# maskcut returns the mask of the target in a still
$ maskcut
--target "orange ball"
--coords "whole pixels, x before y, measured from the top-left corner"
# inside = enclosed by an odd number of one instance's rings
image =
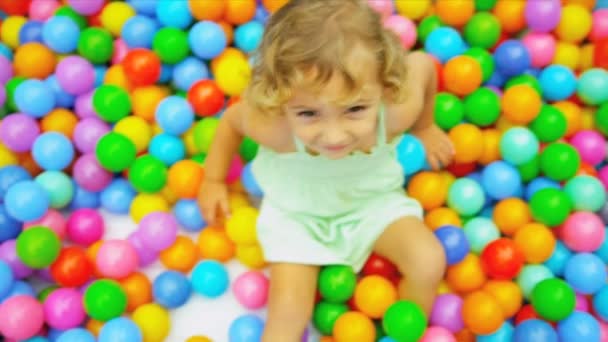
[[[501,104],[504,114],[509,121],[516,124],[525,125],[534,120],[540,111],[543,103],[539,93],[529,85],[521,84],[510,87],[505,91],[501,100]]]
[[[97,320],[91,319],[89,320],[88,320],[85,326],[87,330],[97,337],[99,334],[101,329],[104,325],[106,323]]]
[[[448,267],[446,279],[450,288],[456,292],[462,293],[466,293],[480,289],[486,281],[486,276],[478,256],[470,253],[460,262]]]
[[[29,78],[45,79],[53,73],[57,62],[57,57],[49,48],[42,44],[37,42],[30,42],[17,47],[13,59],[13,65],[16,76],[21,76]]]
[[[123,65],[119,64],[114,64],[108,68],[105,74],[103,83],[109,85],[115,85],[120,87],[125,90],[130,92],[133,86],[130,82],[126,75]]]
[[[256,7],[256,0],[227,0],[226,9],[225,8],[224,19],[231,24],[238,25],[243,24],[253,19],[255,15]]]
[[[134,90],[131,95],[132,110],[134,115],[141,117],[150,123],[155,122],[155,112],[158,105],[163,99],[169,95],[168,89],[158,86],[147,86],[145,87],[139,87]]]
[[[435,230],[443,226],[447,225],[451,225],[461,227],[462,225],[461,219],[456,211],[450,208],[446,207],[440,207],[431,210],[426,214],[424,220],[426,225],[433,230]]]
[[[544,262],[550,258],[556,246],[556,239],[549,227],[539,223],[528,223],[517,230],[514,237],[514,242],[522,251],[527,262],[536,264]]]
[[[499,145],[501,136],[501,132],[497,129],[482,129],[483,141],[483,147],[482,154],[478,160],[480,164],[485,165],[489,164],[500,159],[500,149]]]
[[[289,0],[262,0],[262,4],[268,12],[272,13],[271,14],[275,12],[285,5]]]
[[[573,135],[582,129],[583,119],[582,111],[580,107],[574,103],[570,101],[560,101],[552,104],[553,106],[561,111],[566,119],[567,123],[566,133],[565,133],[564,137],[569,137]]]
[[[120,285],[127,297],[127,311],[131,312],[140,306],[149,303],[153,302],[152,291],[152,284],[146,275],[140,272],[134,272],[127,277],[118,281]]]
[[[492,333],[499,329],[504,322],[504,314],[497,300],[491,295],[482,291],[475,291],[464,298],[462,309],[462,317],[466,327],[472,332],[479,335],[487,335]]]
[[[483,290],[493,296],[501,307],[505,319],[508,319],[514,316],[521,308],[523,301],[523,297],[521,289],[514,281],[490,280],[483,286]]]
[[[446,89],[455,94],[462,96],[467,95],[478,89],[482,82],[482,70],[478,61],[469,56],[462,55],[451,58],[444,66],[442,72],[444,84]]]
[[[62,108],[57,108],[48,113],[41,121],[41,128],[43,132],[53,131],[61,133],[65,136],[71,139],[74,129],[78,122],[78,118],[74,113],[66,109]]]
[[[562,0],[562,5],[577,4],[582,6],[589,10],[593,10],[595,8],[596,4],[596,0]]]
[[[26,152],[24,153],[17,154],[18,159],[18,163],[21,167],[25,168],[28,172],[28,173],[34,177],[42,173],[42,169],[41,168],[33,158],[31,154],[32,153]]]
[[[218,23],[224,32],[226,37],[227,45],[230,45],[233,41],[234,34],[234,30],[232,25],[224,21],[220,21],[216,23]]]
[[[96,260],[97,254],[100,248],[104,241],[103,240],[99,240],[89,246],[86,250],[86,255],[92,265],[94,270],[93,274],[99,277],[101,277],[101,275],[98,270],[96,265]]]
[[[207,259],[214,259],[222,262],[226,262],[233,258],[235,254],[235,245],[228,237],[223,228],[209,227],[203,229],[199,235],[197,243],[201,257]]]
[[[173,244],[169,247],[161,252],[159,256],[161,262],[166,268],[184,273],[188,273],[194,266],[199,259],[199,250],[191,238],[184,236],[178,236]]]
[[[525,12],[526,0],[498,0],[493,9],[493,13],[500,23],[503,31],[507,33],[514,33],[522,30],[526,25]]]
[[[152,51],[141,48],[138,48],[128,51],[127,53],[121,62],[126,76],[129,81],[132,85],[137,87],[142,86],[152,85],[157,82],[161,74],[161,59]]]
[[[437,172],[423,171],[414,175],[411,179],[408,185],[407,191],[409,195],[419,201],[423,208],[426,210],[437,208],[443,205],[447,198],[448,189],[442,177]]]
[[[476,342],[477,338],[475,334],[474,334],[469,330],[465,328],[455,334],[454,337],[455,337],[457,342]]]
[[[174,195],[180,198],[192,199],[196,198],[203,178],[204,173],[201,165],[194,161],[185,159],[177,162],[170,167],[168,171],[168,186],[173,191]]]
[[[464,124],[460,124],[452,128],[449,133],[449,137],[452,142],[455,149],[454,162],[462,164],[474,162],[478,161],[481,157],[483,153],[483,135],[481,130],[476,125],[466,123]]]
[[[199,21],[207,20],[214,21],[220,20],[225,11],[226,7],[226,1],[224,0],[205,1],[197,0],[189,0],[188,4],[192,15],[195,18]]]
[[[391,281],[379,275],[370,275],[361,279],[355,288],[354,297],[354,301],[357,309],[369,317],[375,319],[382,318],[385,312],[398,298],[397,290]]]
[[[520,227],[532,221],[530,210],[527,203],[521,199],[517,198],[508,198],[500,201],[496,204],[493,213],[493,220],[501,232],[503,234],[507,236],[513,236]]]
[[[473,0],[438,0],[435,4],[435,12],[445,25],[460,27],[465,25],[475,12],[475,4]]]
[[[335,322],[333,330],[333,335],[335,342],[351,342],[355,341],[360,342],[371,342],[375,341],[376,335],[376,330],[372,321],[362,313],[354,311],[343,313]]]

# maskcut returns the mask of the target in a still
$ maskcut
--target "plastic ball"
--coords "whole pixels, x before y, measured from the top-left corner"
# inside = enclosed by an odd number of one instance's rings
[[[161,160],[152,155],[146,155],[136,158],[129,170],[129,180],[135,189],[141,192],[152,193],[158,192],[166,185],[167,179],[167,169]]]
[[[28,80],[25,80],[16,87],[14,95],[15,102],[19,110],[24,113],[33,117],[38,118],[42,117],[48,113],[55,105],[55,98],[51,89],[45,82],[37,80],[32,79]]]
[[[235,44],[239,49],[247,53],[254,51],[258,47],[261,42],[262,37],[264,30],[262,23],[255,21],[251,21],[242,25],[241,25],[236,29],[234,34]]]
[[[538,319],[529,319],[524,321],[516,326],[514,331],[513,338],[515,341],[528,342],[541,341],[554,342],[558,342],[558,336],[556,332],[550,324],[542,320]]]
[[[474,58],[467,56],[457,56],[448,60],[443,69],[443,79],[447,90],[458,95],[468,95],[477,89],[480,85],[482,81],[482,72],[481,67],[478,62]]]
[[[193,289],[200,294],[206,297],[215,298],[223,294],[227,289],[229,285],[229,281],[228,274],[224,266],[220,263],[214,260],[206,260],[198,263],[193,270],[191,278]]]
[[[152,47],[154,51],[158,56],[162,62],[173,65],[185,59],[190,52],[190,47],[188,43],[188,34],[176,28],[170,27],[164,27],[157,31],[153,38]]]
[[[63,90],[72,95],[80,95],[88,92],[93,89],[94,85],[95,77],[94,69],[92,64],[84,58],[76,56],[70,56],[60,61],[57,66],[56,73],[57,79]]]
[[[178,227],[175,218],[170,214],[162,212],[155,212],[147,215],[139,222],[139,228],[138,232],[141,236],[142,240],[146,247],[155,251],[161,251],[172,245],[175,241]]]
[[[135,195],[132,200],[129,208],[129,212],[131,216],[136,223],[140,222],[142,218],[151,213],[159,211],[164,212],[170,212],[169,205],[166,198],[159,194],[151,194],[142,193]]]
[[[500,306],[505,318],[506,317],[513,317],[521,308],[523,300],[521,290],[515,282],[504,280],[490,280],[481,288],[484,292],[488,293],[494,297]]]
[[[549,259],[552,254],[556,244],[556,240],[553,234],[549,228],[539,223],[529,223],[519,228],[515,235],[514,240],[516,244],[523,253],[528,263],[541,263]]]
[[[435,98],[434,116],[436,122],[439,127],[445,130],[449,130],[461,123],[461,122],[465,115],[463,102],[456,96],[450,93],[444,92],[439,92]]]
[[[30,150],[35,140],[40,133],[40,128],[36,120],[30,116],[23,114],[13,114],[3,119],[0,128],[0,139],[4,145],[14,152],[25,152]]]
[[[515,76],[520,74],[531,66],[531,56],[523,43],[517,40],[507,40],[498,46],[494,54],[497,69],[505,76]]]
[[[524,254],[520,247],[512,240],[507,238],[499,238],[489,243],[483,250],[480,257],[485,272],[494,279],[505,280],[513,279],[517,275],[524,265]]]
[[[224,13],[226,5],[224,2],[204,2],[193,0],[189,0],[188,4],[191,13],[194,18],[198,20],[217,20],[221,19]]]
[[[462,309],[463,320],[466,326],[472,333],[485,335],[490,334],[498,330],[505,320],[499,304],[491,295],[481,291],[477,291],[465,296]]]
[[[530,128],[540,142],[554,142],[565,135],[567,127],[567,122],[565,116],[560,110],[553,106],[547,105],[543,105],[540,111],[534,120],[530,124]]]
[[[137,308],[145,304],[152,302],[153,298],[152,293],[152,285],[147,276],[140,272],[135,272],[127,277],[120,280],[119,283],[127,298],[127,312],[133,312]]]
[[[145,341],[163,341],[168,335],[170,327],[170,320],[169,313],[160,305],[153,303],[149,303],[141,306],[134,310],[132,317],[133,320],[141,332]]]
[[[201,80],[192,85],[187,94],[187,98],[197,115],[204,116],[210,116],[215,114],[224,106],[224,95],[216,83],[211,80]]]
[[[335,323],[338,318],[349,310],[347,305],[343,304],[331,303],[325,301],[321,301],[315,305],[312,321],[314,325],[322,334],[329,335],[333,334],[333,328]]]
[[[543,265],[534,264],[530,264],[524,266],[517,276],[517,283],[521,289],[523,295],[525,299],[530,299],[533,291],[536,286],[545,279],[554,278],[554,276],[551,272],[547,267]]]
[[[464,123],[466,124],[460,124],[451,129],[448,135],[454,146],[455,150],[454,161],[457,163],[467,163],[477,161],[483,152],[483,145],[478,143],[483,139],[483,137],[480,129],[474,125]]]
[[[460,331],[464,327],[464,323],[462,320],[461,311],[463,300],[460,296],[453,294],[443,294],[436,297],[433,308],[429,317],[429,323],[433,326],[437,326],[442,327],[454,333]]]
[[[562,280],[557,278],[549,278],[540,282],[534,287],[531,298],[534,309],[542,318],[552,321],[559,321],[569,316],[573,311],[575,307],[575,293],[571,286]]]
[[[548,0],[550,1],[534,2],[527,2],[525,8],[525,16],[527,25],[535,32],[549,32],[556,28],[560,20],[561,10],[561,5],[559,0]]]
[[[591,30],[592,24],[592,18],[589,10],[577,4],[568,4],[561,9],[561,15],[560,20],[555,30],[557,37],[566,42],[573,43],[579,43],[588,35]]]
[[[84,154],[74,163],[73,170],[74,179],[78,185],[84,189],[84,190],[96,192],[103,190],[112,181],[113,175],[99,164],[94,154]]]
[[[450,186],[448,194],[447,202],[450,208],[452,208],[462,215],[467,216],[473,215],[479,212],[483,207],[485,200],[485,195],[480,185],[476,181],[464,178],[462,178],[457,180]]]
[[[126,301],[127,299],[125,293],[116,281],[105,279],[96,280],[89,285],[85,291],[84,296],[84,305],[86,313],[92,318],[104,322],[120,316],[125,310],[127,304]]]
[[[554,37],[548,33],[536,33],[532,32],[527,34],[522,41],[530,53],[531,61],[531,65],[534,67],[544,67],[552,63],[554,59],[556,48],[556,42]]]
[[[515,85],[506,90],[501,100],[503,111],[506,118],[513,123],[523,125],[527,124],[533,120],[537,116],[541,109],[542,103],[540,96],[532,87],[525,85]]]
[[[43,306],[46,321],[51,327],[56,329],[65,330],[77,327],[85,321],[85,313],[82,301],[82,295],[78,290],[69,288],[61,288],[52,292],[44,301]]]
[[[104,167],[106,170],[114,172],[119,172],[124,170],[133,164],[135,160],[136,148],[133,142],[120,133],[108,132],[99,139],[95,149],[95,153],[100,165]]]
[[[465,223],[463,230],[466,237],[470,244],[472,252],[479,254],[484,249],[486,245],[495,240],[500,236],[498,229],[491,220],[481,217],[476,217]]]
[[[229,239],[224,230],[211,227],[201,230],[197,242],[201,253],[201,257],[205,258],[218,260],[223,262],[227,261],[233,257],[235,252],[235,247],[233,242]]]
[[[107,342],[114,341],[118,342],[137,341],[143,341],[142,333],[136,324],[132,320],[125,317],[118,317],[109,320],[104,324],[99,333],[98,338],[99,342]]]
[[[530,199],[530,207],[532,215],[537,221],[551,227],[562,224],[567,218],[572,208],[572,204],[567,195],[563,192],[557,189],[549,187],[537,191]]]
[[[522,185],[521,177],[515,168],[506,162],[496,161],[486,166],[482,172],[482,185],[487,194],[492,198],[498,200],[510,197],[515,197],[518,192],[522,190],[521,183]]]
[[[440,227],[434,232],[442,245],[446,254],[447,262],[448,265],[453,265],[463,260],[469,252],[470,248],[469,241],[462,229],[457,227],[448,225]]]
[[[494,123],[500,115],[500,101],[498,95],[489,88],[483,87],[476,90],[466,97],[464,103],[465,107],[465,116],[469,122],[482,127],[488,126]]]
[[[465,0],[459,0],[455,1],[449,0],[440,0],[435,3],[435,11],[440,18],[446,25],[460,27],[466,24],[470,19],[472,17],[475,10],[475,6],[473,1]]]
[[[599,257],[594,254],[588,253],[579,253],[571,257],[567,262],[564,271],[564,278],[574,289],[578,293],[587,295],[594,294],[604,287],[607,274],[605,264]]]
[[[585,103],[591,105],[598,105],[608,100],[608,91],[605,91],[608,81],[608,74],[604,69],[594,68],[585,71],[580,77],[578,83],[577,95]]]
[[[458,31],[450,27],[441,27],[432,31],[427,38],[424,45],[425,51],[438,58],[443,63],[447,62],[450,59],[461,54],[466,50],[464,42]]]
[[[437,208],[441,206],[445,203],[447,196],[447,185],[438,173],[427,171],[422,171],[412,176],[411,180],[408,183],[407,189],[409,195],[419,201],[424,209],[429,210]]]
[[[354,296],[354,301],[357,309],[370,318],[381,318],[385,312],[398,298],[397,290],[393,284],[388,280],[378,275],[371,275],[365,277],[360,280],[355,289]]]
[[[561,181],[569,179],[575,175],[580,166],[581,158],[577,150],[569,144],[556,142],[549,145],[544,149],[540,156],[540,165],[541,169],[546,176],[557,181]]]
[[[575,210],[590,211],[595,212],[601,209],[606,201],[606,193],[601,183],[597,178],[590,176],[583,175],[574,177],[567,182],[564,188],[565,193],[568,195],[572,202]]]
[[[393,338],[400,341],[416,341],[422,337],[427,325],[427,320],[423,312],[419,306],[413,302],[400,300],[389,307],[384,316],[382,322],[383,327],[389,337]]]
[[[585,312],[575,311],[565,319],[558,323],[557,330],[560,341],[600,341],[600,323],[592,316]]]
[[[25,340],[34,336],[38,333],[43,326],[44,322],[44,314],[42,304],[32,297],[24,295],[17,295],[10,298],[6,299],[0,307],[0,331],[5,338],[19,340]]]
[[[336,319],[333,329],[333,335],[336,341],[350,341],[355,340],[365,342],[374,341],[376,333],[374,325],[370,319],[362,313],[354,311],[350,311],[343,314]]]
[[[72,212],[67,222],[66,232],[69,239],[74,242],[82,245],[87,246],[101,239],[104,233],[104,222],[103,218],[99,213],[92,209],[82,208],[84,209],[79,209]]]
[[[36,220],[42,217],[46,212],[50,205],[50,197],[46,190],[39,183],[28,180],[24,180],[16,183],[9,187],[4,198],[4,203],[7,213],[12,217],[23,222]]]
[[[86,256],[85,252],[81,247],[71,246],[62,249],[54,263],[51,266],[50,271],[53,278],[59,285],[66,287],[75,287],[83,285],[89,280],[93,273],[93,265]]]
[[[209,21],[202,21],[195,24],[190,30],[188,37],[189,42],[194,54],[198,57],[204,59],[211,59],[218,56],[226,47],[227,43],[226,37],[224,31],[217,23]]]
[[[188,279],[181,273],[174,271],[164,271],[156,277],[153,283],[153,295],[156,302],[168,309],[173,309],[182,306],[189,299],[191,292],[191,285]]]
[[[77,49],[79,30],[78,24],[71,19],[65,16],[54,16],[45,22],[42,28],[42,39],[47,46],[57,53],[69,53]]]
[[[326,266],[320,271],[318,283],[319,291],[323,299],[332,303],[343,303],[353,295],[356,287],[356,276],[351,267],[339,265]]]
[[[608,286],[604,286],[597,292],[595,294],[592,301],[594,310],[597,314],[599,318],[603,319],[605,321],[608,317]]]
[[[209,72],[205,63],[194,57],[187,57],[176,64],[172,71],[172,78],[175,85],[179,90],[186,91],[195,83],[200,80],[209,78]]]
[[[96,260],[96,269],[103,275],[108,278],[119,279],[123,278],[135,271],[138,265],[138,258],[135,249],[126,240],[112,239],[103,242],[97,253]]]
[[[154,36],[158,29],[158,24],[155,20],[143,15],[136,15],[125,22],[125,23],[122,29],[121,37],[129,48],[151,48]]]
[[[242,306],[250,310],[256,310],[266,305],[268,295],[269,281],[263,273],[254,271],[250,271],[243,273],[236,278],[232,286],[232,290],[236,298]]]
[[[578,151],[582,161],[592,165],[597,165],[607,158],[606,157],[608,148],[606,145],[606,141],[599,132],[591,130],[582,130],[573,135],[570,142],[576,149]]]
[[[74,194],[74,187],[71,179],[65,173],[58,171],[45,171],[37,176],[35,180],[46,192],[50,201],[50,207],[59,209],[67,206],[73,198]]]
[[[130,83],[134,86],[141,86],[152,85],[158,81],[161,71],[161,61],[155,53],[149,50],[140,48],[129,51],[121,62],[124,68],[125,73]]]
[[[115,85],[103,85],[96,89],[93,96],[93,105],[96,112],[104,121],[112,123],[116,122],[125,117],[126,117],[131,110],[131,102],[128,93],[120,87]]]
[[[484,272],[482,264],[479,257],[475,254],[469,253],[462,261],[447,268],[446,280],[451,290],[459,292],[469,292],[481,288],[486,281],[486,275]]]
[[[479,12],[474,14],[466,24],[464,28],[464,36],[467,43],[473,47],[479,47],[487,49],[495,45],[500,36],[501,30],[500,24],[496,17],[487,12]]]
[[[244,342],[257,341],[261,340],[263,332],[264,327],[264,323],[262,319],[255,315],[251,314],[246,314],[239,317],[232,322],[229,327],[228,334],[228,342]]]

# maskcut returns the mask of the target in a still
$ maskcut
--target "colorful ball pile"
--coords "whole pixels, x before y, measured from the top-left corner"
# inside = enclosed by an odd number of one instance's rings
[[[70,0],[1,0],[0,4],[0,333],[6,340],[107,341],[162,341],[171,331],[170,311],[183,306],[193,294],[215,299],[230,290],[245,310],[264,308],[270,281],[260,270],[266,265],[255,232],[256,210],[248,197],[263,197],[249,166],[257,151],[257,143],[245,138],[228,174],[232,215],[224,226],[207,227],[196,204],[197,190],[204,177],[204,161],[223,110],[236,101],[250,79],[250,54],[259,46],[266,18],[289,0],[144,1]],[[439,85],[434,114],[436,124],[447,132],[456,149],[454,162],[441,172],[428,171],[423,147],[416,138],[407,134],[397,148],[408,179],[406,190],[424,206],[426,222],[440,241],[447,256],[448,270],[429,318],[413,302],[398,300],[397,285],[401,277],[393,264],[373,254],[359,276],[344,266],[325,266],[319,276],[319,297],[312,320],[323,341],[608,341],[608,207],[606,195],[608,188],[608,0],[418,0],[414,1],[368,0],[370,6],[381,14],[386,28],[396,33],[406,49],[424,49],[435,59]],[[235,318],[227,332],[231,341],[259,341],[265,321],[252,313]],[[101,210],[131,217],[138,227],[127,239],[109,239]],[[223,263],[235,258],[250,269],[231,282]],[[158,259],[166,269],[153,280],[140,271]],[[37,292],[29,281],[34,277],[50,285]],[[209,341],[207,337],[193,336],[187,341]]]

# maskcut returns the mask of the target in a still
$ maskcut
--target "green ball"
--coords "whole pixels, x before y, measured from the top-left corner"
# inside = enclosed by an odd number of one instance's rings
[[[488,12],[478,12],[472,16],[465,26],[464,29],[464,36],[465,40],[470,46],[483,48],[486,49],[493,47],[500,38],[501,29],[501,25],[497,18]]]
[[[131,111],[131,103],[129,95],[123,88],[115,85],[105,84],[96,89],[93,95],[93,107],[100,118],[107,122],[114,123],[127,116]]]
[[[531,122],[529,127],[537,137],[539,141],[547,143],[556,141],[564,136],[567,129],[567,121],[561,110],[553,106],[544,104],[541,108],[541,110],[535,119]]]
[[[494,73],[495,65],[493,56],[487,51],[485,49],[478,47],[473,47],[466,51],[464,55],[471,57],[478,61],[482,70],[482,79],[484,82],[490,79],[493,73]]]
[[[61,241],[57,234],[49,228],[41,226],[36,226],[25,230],[17,237],[16,244],[16,249],[17,255],[23,264],[34,269],[42,269],[52,264],[58,258],[61,248]]]
[[[423,19],[420,23],[418,27],[417,32],[418,41],[424,44],[428,36],[435,29],[444,26],[440,19],[438,15],[432,15]]]
[[[199,153],[195,155],[191,158],[191,159],[196,162],[202,165],[204,165],[205,160],[207,155],[204,153]]]
[[[497,0],[475,0],[475,5],[476,11],[489,11],[494,8],[495,4],[496,4]]]
[[[418,305],[410,301],[401,300],[396,302],[387,309],[383,318],[383,326],[387,335],[397,341],[402,342],[418,341],[423,335],[427,326],[427,320],[423,311]]]
[[[135,144],[128,138],[120,133],[112,132],[108,132],[97,143],[95,152],[97,160],[102,167],[111,172],[120,172],[130,167],[134,161],[137,153]]]
[[[242,142],[239,149],[240,156],[246,161],[248,162],[252,160],[253,160],[257,153],[258,149],[258,145],[255,141],[248,137],[245,137]]]
[[[26,78],[21,76],[16,76],[7,81],[5,86],[6,92],[6,105],[9,112],[17,112],[18,110],[15,100],[14,96],[16,89],[20,84],[26,80]]]
[[[549,278],[543,280],[536,285],[533,290],[531,296],[531,302],[535,311],[542,318],[554,322],[562,320],[569,316],[574,310],[576,302],[576,298],[575,293],[571,286],[561,279],[555,278]]]
[[[321,296],[328,302],[333,303],[343,303],[352,297],[356,286],[357,278],[356,274],[350,266],[340,265],[334,265],[325,267],[319,272],[318,285]]]
[[[464,118],[464,104],[458,97],[450,93],[443,92],[436,95],[435,99],[434,116],[435,123],[441,128],[446,131],[461,123]]]
[[[128,179],[137,191],[147,193],[156,193],[163,189],[167,181],[168,173],[167,168],[163,162],[157,158],[151,155],[145,155],[136,159],[129,170],[129,174]]]
[[[530,199],[529,204],[532,216],[535,220],[548,226],[551,227],[557,226],[563,223],[568,217],[572,209],[572,203],[567,195],[561,190],[553,188],[544,188],[534,193]]]
[[[542,96],[542,90],[540,84],[540,82],[534,77],[530,75],[524,74],[511,78],[505,85],[505,90],[512,87],[516,85],[527,85],[534,89],[538,94]]]
[[[40,302],[43,303],[50,294],[57,289],[61,287],[57,286],[58,285],[52,285],[45,288],[44,288],[39,292],[37,297]]]
[[[313,314],[313,323],[315,327],[321,334],[326,335],[332,335],[334,325],[337,319],[343,314],[349,311],[349,307],[345,304],[336,303],[332,303],[324,301],[320,301],[315,307]]]
[[[118,283],[112,280],[106,279],[100,279],[102,280],[97,280],[90,284],[86,290],[83,299],[85,312],[91,317],[99,321],[104,322],[120,316],[124,313],[127,306],[127,297],[124,291]]]
[[[542,152],[540,156],[540,163],[541,171],[548,177],[554,180],[559,181],[567,180],[573,177],[580,167],[581,159],[577,150],[572,146],[566,143],[556,142],[547,146]]]
[[[204,153],[208,153],[216,131],[219,121],[217,118],[211,117],[206,117],[196,123],[194,129],[194,142],[199,151]]]
[[[595,124],[598,130],[606,137],[608,137],[608,102],[606,102],[599,107],[595,114]]]
[[[50,205],[52,208],[61,209],[67,206],[72,201],[75,191],[73,182],[69,176],[60,171],[46,171],[36,176],[35,181],[45,189],[49,195]]]
[[[113,38],[110,32],[102,28],[95,27],[91,27],[83,30],[80,34],[78,41],[78,51],[80,55],[94,64],[103,64],[107,62],[111,59],[114,50],[113,43]]]
[[[60,6],[55,12],[55,16],[64,16],[68,17],[74,21],[76,23],[80,30],[84,30],[88,25],[87,19],[83,16],[75,11],[72,7],[68,6]]]
[[[464,102],[465,114],[465,118],[470,122],[478,126],[484,127],[491,125],[496,122],[500,114],[500,97],[492,90],[485,87],[481,87],[466,97]]]
[[[190,51],[187,34],[179,29],[170,27],[166,27],[157,31],[153,39],[152,47],[155,52],[163,63],[171,64],[175,64],[183,60],[189,55]]]
[[[536,156],[529,161],[519,165],[517,167],[523,182],[529,182],[533,180],[538,176],[540,171],[539,162],[539,158],[540,157]]]

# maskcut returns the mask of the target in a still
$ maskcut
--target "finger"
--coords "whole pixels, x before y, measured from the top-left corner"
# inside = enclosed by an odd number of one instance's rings
[[[212,226],[214,225],[216,220],[214,206],[211,205],[211,206],[208,205],[204,207],[203,212],[203,216],[208,225]]]
[[[440,167],[436,157],[434,153],[430,154],[428,159],[429,161],[429,163],[432,169],[433,170],[435,171],[439,169]]]
[[[220,201],[220,207],[222,214],[223,212],[224,217],[229,217],[230,215],[230,210],[229,201],[226,199],[224,199]]]
[[[450,164],[451,160],[452,159],[450,154],[446,153],[443,153],[439,155],[438,158],[440,161],[443,169],[444,166],[445,167]]]

